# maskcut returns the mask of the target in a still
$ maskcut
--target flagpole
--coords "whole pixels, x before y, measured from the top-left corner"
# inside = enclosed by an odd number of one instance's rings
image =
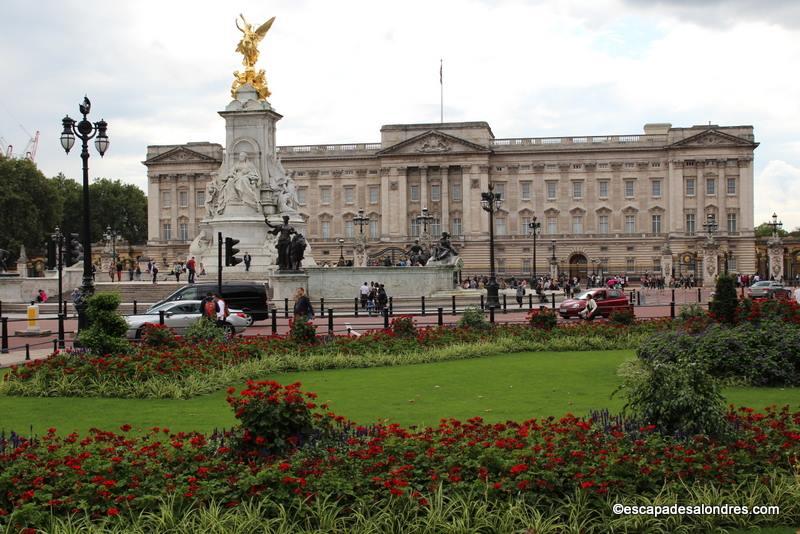
[[[443,66],[443,61],[444,60],[440,59],[440,122],[443,123]]]

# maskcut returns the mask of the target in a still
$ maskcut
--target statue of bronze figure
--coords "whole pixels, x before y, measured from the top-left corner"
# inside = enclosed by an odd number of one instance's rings
[[[278,239],[276,245],[278,256],[277,262],[279,271],[287,271],[292,270],[290,252],[290,248],[292,240],[292,234],[297,233],[289,223],[289,215],[283,215],[283,224],[277,226],[272,224],[265,218],[265,222],[268,227],[273,228],[269,232],[273,235],[277,235]]]

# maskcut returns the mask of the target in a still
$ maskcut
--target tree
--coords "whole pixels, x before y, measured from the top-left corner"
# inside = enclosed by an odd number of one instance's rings
[[[11,263],[18,258],[21,245],[25,245],[27,252],[38,253],[44,250],[43,246],[62,216],[62,203],[55,183],[44,176],[31,161],[22,159],[0,158],[0,248],[9,250]]]
[[[756,237],[771,237],[773,232],[772,226],[768,223],[763,223],[758,225],[754,230]],[[789,234],[787,231],[780,229],[777,230],[779,237],[785,237]]]
[[[731,324],[735,324],[737,319],[738,298],[737,296],[734,277],[730,275],[724,274],[717,278],[714,296],[710,304],[710,310],[717,320],[723,323]]]

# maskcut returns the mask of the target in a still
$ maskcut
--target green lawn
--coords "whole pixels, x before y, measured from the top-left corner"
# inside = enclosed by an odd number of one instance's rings
[[[582,416],[592,409],[607,408],[613,412],[622,408],[622,398],[608,398],[620,381],[615,370],[624,359],[633,357],[633,350],[594,352],[519,353],[486,358],[387,368],[349,369],[286,374],[270,377],[282,382],[302,381],[305,389],[317,392],[321,401],[328,401],[334,411],[361,423],[368,423],[384,419],[406,425],[432,425],[443,417],[467,418],[479,415],[488,420],[525,419],[533,417],[560,416],[568,412]],[[63,432],[75,430],[83,432],[92,427],[113,429],[125,423],[144,429],[154,426],[186,431],[191,430],[208,431],[216,427],[228,427],[236,423],[224,399],[224,390],[213,394],[185,401],[76,398],[36,398],[0,397],[0,428],[28,432],[31,424],[37,434],[52,426]],[[724,392],[729,402],[760,408],[772,404],[790,404],[796,408],[800,405],[800,388],[773,389],[767,388],[732,388]]]

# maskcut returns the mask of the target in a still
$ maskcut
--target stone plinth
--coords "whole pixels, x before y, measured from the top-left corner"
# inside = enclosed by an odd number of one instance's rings
[[[784,275],[783,269],[784,263],[783,259],[784,249],[782,240],[778,236],[774,236],[768,240],[767,248],[768,254],[768,269],[770,278],[780,282]]]
[[[304,272],[275,272],[268,277],[271,294],[271,299],[277,308],[281,309],[286,298],[288,298],[290,303],[290,311],[293,304],[296,291],[301,287],[308,293],[309,291],[309,275]]]
[[[703,266],[702,277],[703,287],[714,287],[716,283],[716,279],[719,273],[718,271],[719,257],[719,244],[713,240],[707,240],[702,247]]]
[[[550,278],[554,280],[558,280],[558,262],[554,260],[550,259]]]

